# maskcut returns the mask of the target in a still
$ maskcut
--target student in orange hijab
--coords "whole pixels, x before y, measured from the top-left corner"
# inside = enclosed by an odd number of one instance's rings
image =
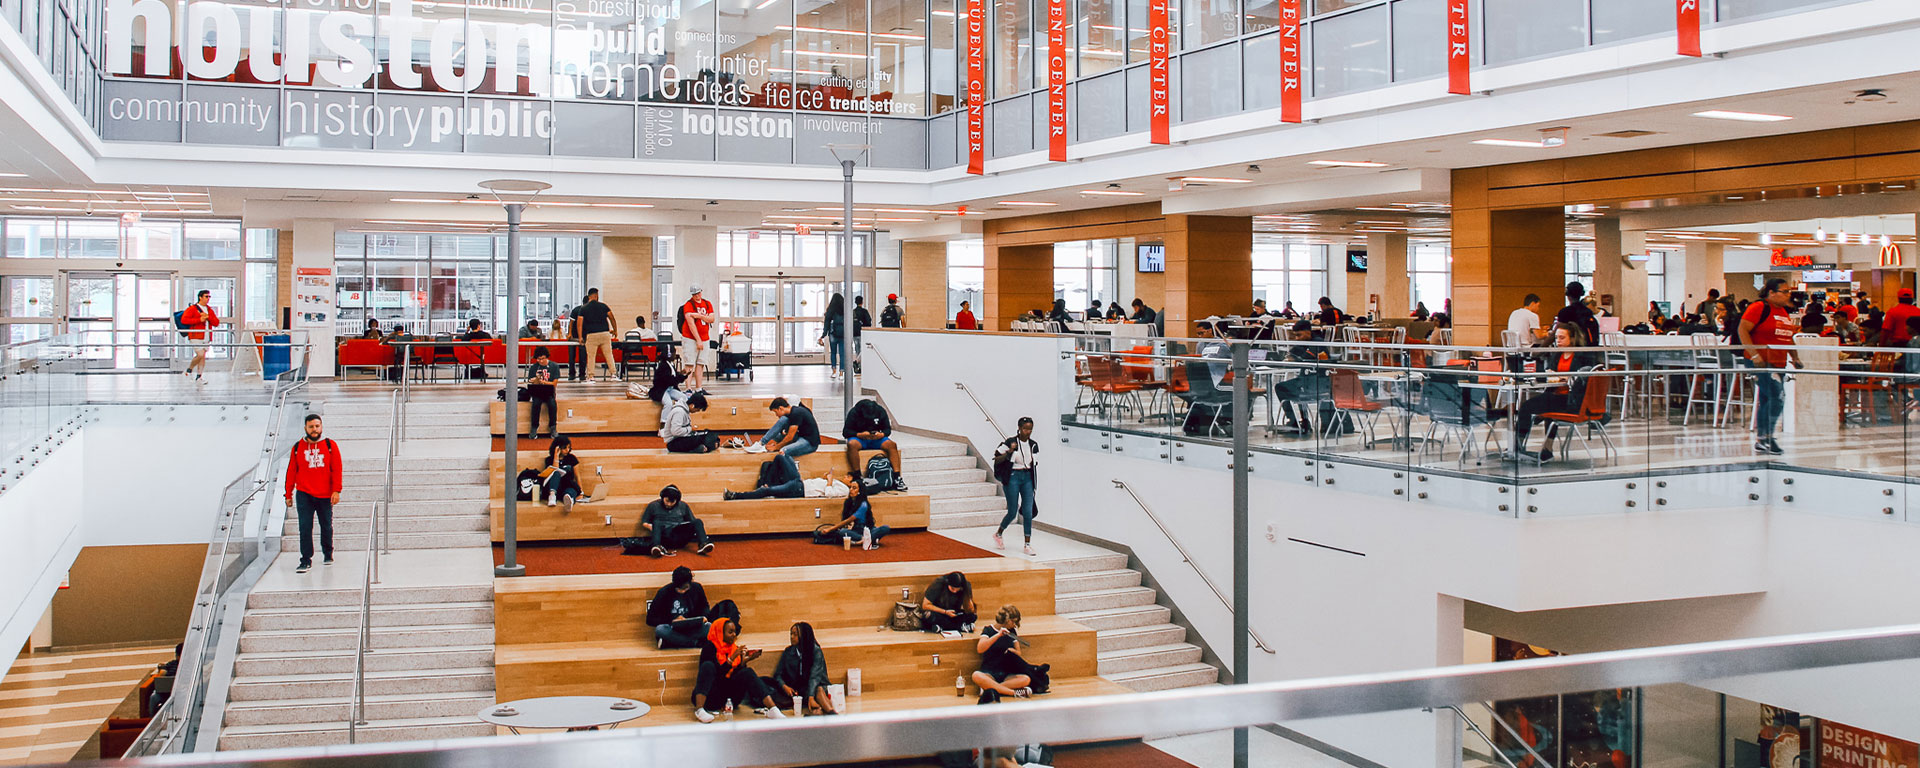
[[[698,674],[692,698],[695,718],[704,724],[715,720],[716,710],[724,711],[725,704],[709,709],[708,704],[712,701],[743,704],[752,703],[757,713],[769,718],[786,717],[774,702],[758,675],[747,665],[762,654],[758,649],[748,649],[737,643],[741,630],[737,619],[719,618],[711,625],[707,638],[701,644]]]

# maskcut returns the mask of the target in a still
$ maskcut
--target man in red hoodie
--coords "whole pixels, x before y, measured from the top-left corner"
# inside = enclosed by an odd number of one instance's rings
[[[343,464],[336,442],[322,437],[322,421],[320,415],[308,414],[304,420],[305,437],[292,448],[287,470],[285,491],[288,504],[295,507],[298,513],[301,558],[295,572],[304,573],[310,570],[313,551],[312,531],[314,518],[318,517],[321,530],[321,546],[325,565],[333,565],[333,505],[339,501],[342,484]]]
[[[186,371],[187,376],[202,383],[212,329],[219,324],[219,317],[210,304],[210,290],[200,290],[196,297],[196,301],[180,313],[180,322],[187,330],[183,332],[193,353]]]

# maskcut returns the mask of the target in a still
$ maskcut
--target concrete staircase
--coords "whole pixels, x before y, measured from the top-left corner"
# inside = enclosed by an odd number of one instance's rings
[[[394,471],[394,503],[389,513],[392,553],[381,560],[383,584],[373,586],[365,680],[366,724],[357,729],[359,743],[482,736],[495,732],[474,716],[494,700],[492,587],[489,580],[460,585],[418,580],[433,573],[447,550],[490,551],[486,472],[486,402],[474,399],[415,402]],[[336,566],[315,565],[316,572],[295,577],[295,584],[313,583],[314,588],[258,588],[249,596],[219,744],[221,750],[346,744],[352,692],[364,563],[370,519],[385,491],[386,436],[391,422],[387,398],[383,394],[330,399],[322,409],[327,435],[341,442],[345,487],[335,513]],[[281,551],[298,551],[297,522],[289,513]],[[272,568],[290,571],[294,556],[282,555]]]
[[[473,715],[494,701],[492,587],[480,586],[374,588],[365,679],[368,723],[357,730],[360,743],[492,735],[493,730]],[[356,588],[306,591],[255,592],[249,599],[219,745],[222,750],[346,744],[361,593]]]

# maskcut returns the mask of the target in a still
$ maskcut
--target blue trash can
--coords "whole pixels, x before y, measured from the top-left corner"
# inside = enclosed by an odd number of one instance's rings
[[[271,380],[291,369],[291,334],[280,334],[267,334],[263,336],[261,355],[263,379]]]

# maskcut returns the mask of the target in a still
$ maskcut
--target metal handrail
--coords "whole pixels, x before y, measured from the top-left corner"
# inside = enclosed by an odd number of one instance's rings
[[[1440,709],[1453,711],[1465,725],[1487,745],[1490,754],[1511,768],[1518,768],[1517,763],[1505,754],[1481,728],[1457,705],[1448,705]],[[1534,749],[1523,741],[1521,742],[1543,765],[1547,765]],[[1505,725],[1504,720],[1495,712],[1489,710],[1489,716]]]
[[[865,343],[866,348],[874,351],[879,360],[882,362],[883,366],[890,377],[896,380],[901,380],[902,377],[893,369],[883,352],[877,347],[870,342]]]
[[[1553,768],[1552,764],[1546,761],[1542,755],[1510,724],[1495,712],[1492,702],[1477,702],[1488,710],[1495,724],[1499,725],[1507,735],[1521,745],[1538,764],[1547,768]]]
[[[385,491],[378,510],[369,510],[369,528],[367,536],[367,554],[360,608],[360,617],[357,634],[350,711],[347,726],[349,744],[357,743],[357,727],[368,724],[365,705],[365,670],[370,641],[371,586],[379,581],[379,561],[383,540],[381,535],[386,526],[383,519],[390,507],[393,493],[393,473],[401,412],[399,387],[390,392],[390,426],[387,444],[385,478]]]
[[[999,437],[1003,440],[1007,438],[1007,434],[996,421],[991,413],[964,382],[954,382],[955,388],[966,393],[976,407],[995,430]]]
[[[1191,567],[1220,602],[1232,613],[1239,610],[1198,564],[1177,537],[1158,517],[1142,498],[1124,481],[1116,478],[1111,481],[1116,487],[1125,491],[1147,515],[1179,553],[1183,561]],[[1275,650],[1267,644],[1257,631],[1249,627],[1247,632],[1258,648],[1269,654],[1278,654]]]

